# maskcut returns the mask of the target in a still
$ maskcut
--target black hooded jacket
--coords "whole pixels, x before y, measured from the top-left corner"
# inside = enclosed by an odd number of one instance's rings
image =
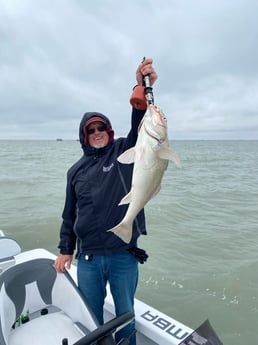
[[[126,138],[113,139],[113,132],[111,124],[107,117],[102,114],[91,112],[84,115],[80,124],[79,135],[80,141],[84,154],[79,161],[72,166],[68,171],[67,176],[67,184],[65,205],[62,216],[63,220],[61,227],[59,247],[61,254],[73,254],[77,244],[77,255],[81,253],[86,254],[110,254],[123,251],[135,245],[140,234],[146,234],[144,210],[140,211],[135,220],[133,226],[133,234],[131,242],[127,244],[109,230],[120,223],[127,211],[128,205],[124,205],[118,206],[119,202],[129,191],[131,187],[133,164],[122,164],[117,161],[117,157],[123,152],[135,145],[137,138],[138,127],[145,111],[140,111],[133,108],[131,123],[131,130]],[[108,125],[109,131],[112,135],[108,145],[98,149],[85,145],[85,135],[83,129],[86,122],[93,116],[97,116],[103,118]]]

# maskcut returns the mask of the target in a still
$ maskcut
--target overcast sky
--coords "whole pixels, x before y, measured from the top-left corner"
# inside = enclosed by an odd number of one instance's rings
[[[95,0],[0,0],[0,139],[76,139],[78,135],[78,126],[84,111],[101,111],[110,118],[117,136],[126,134],[129,128],[131,108],[129,102],[132,88],[135,84],[135,71],[143,56],[152,57],[159,77],[154,86],[155,103],[163,109],[168,121],[170,139],[258,139],[258,0],[252,0]]]

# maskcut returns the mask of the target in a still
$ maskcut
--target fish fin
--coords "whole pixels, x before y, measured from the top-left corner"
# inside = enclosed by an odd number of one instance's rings
[[[129,149],[122,153],[117,159],[120,163],[127,164],[135,163],[134,162],[135,158],[135,148],[133,147]]]
[[[169,160],[174,162],[176,166],[180,167],[180,160],[178,156],[173,150],[168,147],[161,147],[158,153],[158,155],[160,159]]]
[[[132,192],[130,191],[129,193],[122,198],[118,206],[125,205],[125,204],[129,204],[131,201]]]
[[[130,226],[125,225],[127,224],[120,223],[120,224],[113,228],[109,230],[108,229],[108,233],[110,231],[112,232],[122,240],[126,243],[130,243],[132,236],[132,225]]]
[[[155,152],[160,150],[160,144],[156,144],[152,145],[152,150]]]

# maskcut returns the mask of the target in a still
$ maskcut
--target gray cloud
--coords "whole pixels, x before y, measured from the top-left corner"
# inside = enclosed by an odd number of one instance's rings
[[[110,117],[117,134],[125,135],[130,123],[130,109],[129,98],[135,82],[135,71],[143,56],[153,57],[159,78],[154,87],[155,99],[167,115],[171,136],[176,139],[206,138],[229,139],[258,139],[258,98],[257,63],[258,31],[255,17],[258,10],[257,0],[235,0],[210,2],[202,0],[173,0],[120,2],[116,0],[98,1],[34,0],[0,0],[0,122],[0,139],[54,139],[58,137],[74,140],[77,136],[79,122],[84,111],[95,110],[103,112]]]

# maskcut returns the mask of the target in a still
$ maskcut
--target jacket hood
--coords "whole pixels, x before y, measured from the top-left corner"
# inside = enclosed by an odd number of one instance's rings
[[[100,113],[96,112],[86,112],[83,116],[83,117],[80,123],[79,130],[79,139],[83,150],[87,147],[89,147],[86,129],[86,122],[88,126],[91,122],[90,119],[95,118],[97,119],[94,121],[101,121],[107,125],[107,132],[109,136],[109,143],[113,141],[114,137],[114,133],[110,120],[104,115]]]

